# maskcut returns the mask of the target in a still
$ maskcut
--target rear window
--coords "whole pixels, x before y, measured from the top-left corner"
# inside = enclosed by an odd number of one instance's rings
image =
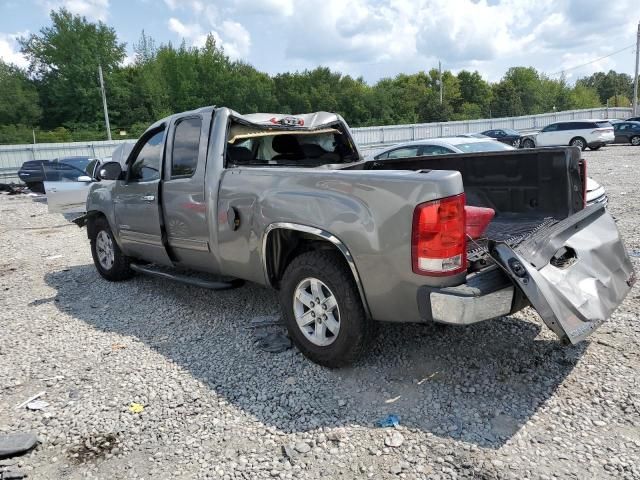
[[[603,128],[612,127],[612,125],[610,122],[606,121],[601,121],[603,122],[596,122],[596,126],[599,128]]]
[[[510,146],[500,142],[494,141],[489,141],[485,142],[479,142],[458,144],[454,146],[466,153],[480,152],[501,151],[514,150],[514,148]]]
[[[176,124],[173,143],[172,156],[172,164],[171,177],[179,177],[192,176],[195,171],[197,166],[202,122],[200,117],[194,117],[181,120]]]

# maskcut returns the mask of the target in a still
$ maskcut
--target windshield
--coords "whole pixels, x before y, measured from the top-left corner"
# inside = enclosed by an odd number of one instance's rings
[[[489,141],[485,142],[479,142],[458,144],[454,146],[466,153],[481,152],[497,151],[514,150],[514,148],[508,145],[495,141]]]

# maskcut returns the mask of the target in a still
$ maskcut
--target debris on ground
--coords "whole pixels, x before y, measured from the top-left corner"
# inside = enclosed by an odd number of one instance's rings
[[[376,424],[379,427],[384,428],[393,427],[397,427],[400,422],[400,417],[394,414],[390,414],[385,417],[377,421]]]
[[[284,328],[284,321],[280,315],[268,315],[266,316],[257,316],[253,318],[247,328],[253,332],[254,339],[254,345],[264,351],[271,353],[280,353],[292,347],[291,339],[288,337]]]
[[[12,433],[10,434],[0,434],[0,458],[12,457],[26,452],[32,449],[38,442],[36,435],[32,433]]]
[[[4,466],[0,465],[0,480],[19,480],[27,477],[29,475],[24,471],[15,466]]]
[[[34,395],[15,407],[15,410],[18,410],[42,396],[47,392],[43,391],[42,391]]]
[[[50,405],[49,404],[49,403],[43,400],[38,399],[28,403],[25,407],[29,410],[35,411],[42,410]]]
[[[131,403],[129,407],[129,411],[135,414],[136,414],[140,413],[144,411],[144,405],[143,405],[139,403]]]
[[[5,192],[9,195],[26,194],[30,192],[26,186],[17,184],[10,184],[0,183],[0,192]]]

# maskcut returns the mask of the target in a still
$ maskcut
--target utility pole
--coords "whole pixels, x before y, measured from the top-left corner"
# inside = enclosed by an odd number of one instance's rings
[[[640,21],[638,24],[637,38],[636,45],[635,74],[634,79],[633,106],[633,116],[637,116],[638,92],[638,78],[639,72],[640,50]]]
[[[102,69],[100,64],[98,68],[100,84],[101,91],[103,104],[104,114],[108,140],[111,141],[112,139],[110,128],[108,110],[105,90]]]
[[[439,82],[440,92],[439,98],[441,106],[443,103],[443,90],[442,71],[441,63],[439,60],[439,69],[438,67],[439,73]]]

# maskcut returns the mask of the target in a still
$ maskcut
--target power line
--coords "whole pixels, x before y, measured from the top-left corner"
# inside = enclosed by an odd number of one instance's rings
[[[631,44],[619,50],[613,52],[607,55],[603,56],[582,64],[566,68],[557,72],[552,73],[547,76],[553,76],[563,74],[566,72],[584,67],[617,54],[635,47],[635,44]]]

